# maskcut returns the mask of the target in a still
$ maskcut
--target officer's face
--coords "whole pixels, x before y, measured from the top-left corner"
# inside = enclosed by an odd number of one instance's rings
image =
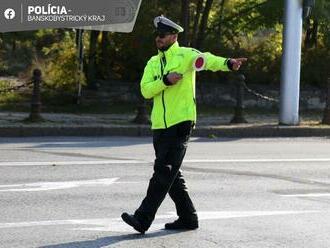
[[[174,43],[176,42],[177,38],[177,34],[166,34],[164,35],[157,35],[155,40],[157,48],[160,50],[164,49],[170,46]]]

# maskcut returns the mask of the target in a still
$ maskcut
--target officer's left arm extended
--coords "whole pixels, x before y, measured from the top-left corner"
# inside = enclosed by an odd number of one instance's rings
[[[217,71],[230,71],[232,70],[230,60],[230,58],[226,58],[219,56],[217,56],[209,52],[207,52],[203,53],[195,49],[191,49],[190,52],[190,56],[192,68],[198,71],[205,70],[209,70],[214,72]],[[197,62],[200,64],[196,67],[200,67],[198,69],[194,66],[194,62],[195,64],[198,58],[201,58],[203,62],[201,66],[201,61]]]
[[[230,59],[214,55],[208,52],[204,53],[203,53],[205,60],[205,65],[204,70],[209,70],[214,72],[217,71],[221,70],[222,71],[231,71],[230,64]]]
[[[244,57],[238,58],[226,58],[218,56],[216,56],[208,52],[204,53],[200,53],[197,55],[193,56],[194,58],[194,69],[198,71],[203,70],[210,70],[214,72],[219,70],[224,71],[238,71],[240,68],[248,59]],[[196,54],[197,50],[193,50]],[[203,63],[200,62],[203,61]]]

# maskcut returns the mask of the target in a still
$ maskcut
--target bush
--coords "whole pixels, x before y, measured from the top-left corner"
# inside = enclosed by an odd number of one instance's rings
[[[330,77],[329,69],[330,57],[329,50],[326,48],[318,48],[305,51],[303,54],[302,64],[301,75],[302,80],[301,81],[302,85],[306,85],[306,84],[315,86],[322,87],[326,86],[327,78]]]
[[[85,75],[78,70],[77,50],[75,44],[75,38],[71,37],[69,32],[66,33],[62,41],[63,42],[55,43],[48,48],[43,48],[43,51],[47,58],[44,64],[44,77],[45,83],[53,88],[67,90],[71,91],[76,89],[78,81],[79,82],[85,85],[86,81]]]

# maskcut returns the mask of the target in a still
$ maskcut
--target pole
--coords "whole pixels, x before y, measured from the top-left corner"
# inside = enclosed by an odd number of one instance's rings
[[[235,113],[230,123],[234,124],[243,123],[248,123],[246,119],[244,117],[244,93],[245,77],[243,74],[239,74],[236,79],[236,100]]]
[[[42,80],[41,76],[42,76],[41,70],[37,69],[34,69],[33,74],[32,80],[33,82],[33,90],[31,104],[31,111],[29,116],[26,120],[26,121],[31,122],[40,122],[44,121],[44,120],[41,115],[41,96],[40,87]]]
[[[300,80],[301,54],[302,32],[302,15],[303,11],[302,0],[285,0],[285,15],[283,39],[283,51],[284,49],[282,65],[281,86],[280,122],[280,124],[287,125],[299,125],[299,102]]]
[[[323,117],[322,124],[325,124],[330,125],[330,76],[327,80],[327,88],[326,105],[324,111]]]

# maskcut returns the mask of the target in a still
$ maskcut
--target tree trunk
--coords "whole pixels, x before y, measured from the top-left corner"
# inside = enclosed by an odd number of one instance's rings
[[[100,31],[98,31],[92,30],[90,36],[89,58],[88,63],[88,71],[87,75],[88,83],[88,88],[92,89],[96,89],[96,85],[95,81],[96,77],[96,61],[97,45],[97,41]]]
[[[203,10],[203,0],[198,0],[196,9],[195,14],[193,29],[193,35],[192,39],[191,44],[193,47],[196,47],[197,40],[198,34],[198,28],[200,20],[200,16]]]
[[[304,44],[305,49],[309,49],[311,46],[310,42],[311,38],[312,31],[311,24],[311,20],[309,17],[306,22],[307,24],[306,33],[305,37]]]
[[[313,23],[311,23],[311,18],[308,18],[307,21],[307,26],[305,39],[304,41],[305,49],[309,49],[314,47],[315,48],[317,47],[317,43],[318,25],[318,21],[317,19],[313,20]]]
[[[101,62],[99,66],[100,66],[100,73],[104,79],[109,77],[110,75],[110,71],[109,73],[110,67],[110,62],[109,53],[109,49],[108,49],[110,41],[109,38],[109,32],[105,31],[102,31],[101,51]]]
[[[13,40],[12,41],[12,52],[15,52],[16,50],[17,44],[15,39]]]
[[[189,8],[190,0],[182,0],[181,3],[181,24],[183,25],[184,31],[180,39],[180,43],[185,46],[189,45],[188,44],[189,34],[189,28],[190,10]]]
[[[221,40],[222,32],[223,17],[224,13],[224,8],[226,1],[227,0],[222,0],[220,5],[219,18],[218,33],[218,41],[219,39],[218,44],[220,49],[220,45],[221,45],[219,41]]]
[[[319,24],[317,19],[315,19],[313,23],[312,33],[311,40],[312,43],[315,48],[317,48],[318,30],[318,24]]]
[[[198,49],[202,48],[204,40],[205,40],[205,32],[207,27],[207,23],[211,7],[212,7],[213,0],[207,0],[206,2],[201,21],[199,28],[198,36],[196,44],[196,48]]]

